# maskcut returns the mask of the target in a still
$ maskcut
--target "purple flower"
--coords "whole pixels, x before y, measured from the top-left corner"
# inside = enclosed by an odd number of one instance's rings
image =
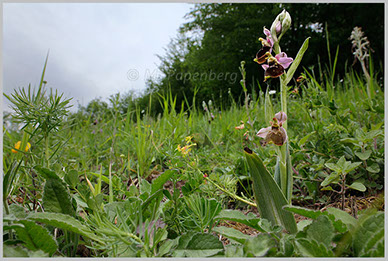
[[[288,68],[293,61],[293,58],[289,57],[287,57],[287,53],[282,52],[273,57],[268,58],[268,64],[262,64],[262,67],[265,71],[265,81],[269,78],[276,78],[280,76],[284,73],[284,70]]]
[[[273,119],[273,123],[271,120],[271,126],[269,127],[260,129],[259,131],[256,135],[260,137],[265,139],[263,145],[264,146],[269,143],[273,143],[276,145],[281,146],[286,142],[288,137],[287,136],[286,130],[282,127],[283,122],[287,121],[287,117],[286,113],[282,112],[278,112]]]

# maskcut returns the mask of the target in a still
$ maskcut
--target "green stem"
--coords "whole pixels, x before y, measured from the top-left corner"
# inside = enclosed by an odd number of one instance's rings
[[[46,165],[48,169],[49,167],[49,141],[48,136],[46,136],[45,141],[45,151]]]

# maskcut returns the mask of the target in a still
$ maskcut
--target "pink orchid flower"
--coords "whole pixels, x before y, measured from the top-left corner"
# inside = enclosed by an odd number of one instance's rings
[[[287,136],[286,130],[282,127],[283,122],[287,121],[287,117],[286,113],[282,112],[278,112],[273,119],[273,123],[271,120],[271,126],[269,127],[260,129],[259,131],[256,135],[260,137],[265,139],[263,145],[264,146],[269,143],[273,143],[276,145],[281,146],[286,142],[288,137]]]
[[[287,53],[281,52],[275,56],[275,58],[270,59],[269,57],[268,62],[268,64],[262,64],[262,67],[265,71],[265,79],[264,81],[269,78],[276,78],[280,76],[284,73],[284,70],[288,68],[293,61],[293,58],[289,57],[287,57]]]

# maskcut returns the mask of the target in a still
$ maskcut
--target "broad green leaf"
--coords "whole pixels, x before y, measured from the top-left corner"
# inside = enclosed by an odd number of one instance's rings
[[[338,182],[340,177],[340,173],[336,172],[332,172],[331,174],[324,179],[324,181],[322,181],[321,186],[324,187],[332,183]]]
[[[319,243],[313,239],[307,240],[309,239],[303,238],[298,238],[295,242],[296,247],[301,255],[305,257],[333,257],[334,255],[332,251],[328,249],[327,248],[324,244],[320,243]]]
[[[245,255],[248,257],[261,257],[266,255],[271,248],[275,246],[275,243],[273,239],[267,234],[258,234],[257,236],[249,239],[245,242],[243,247]]]
[[[328,186],[321,188],[321,191],[333,191],[333,188],[331,186]]]
[[[3,245],[3,257],[29,257],[28,250],[24,248],[21,246],[11,246],[4,244]]]
[[[347,187],[349,188],[363,192],[366,191],[366,187],[360,182],[355,182],[353,183],[349,186]]]
[[[184,235],[179,238],[179,242],[177,248],[174,250],[173,255],[175,257],[209,257],[214,255],[224,250],[223,243],[219,241],[217,237],[211,234],[199,233],[190,233]]]
[[[359,141],[357,139],[351,138],[343,138],[345,139],[340,139],[341,142],[346,143],[351,143],[358,146],[359,147],[361,147],[361,145],[359,145]]]
[[[47,253],[51,256],[54,254],[58,247],[56,240],[50,235],[47,229],[39,225],[32,221],[22,220],[18,222],[23,224],[25,228],[21,227],[14,228],[18,236],[18,239],[22,240],[27,248],[34,251],[39,250],[39,249]]]
[[[284,84],[285,86],[289,83],[292,78],[302,59],[304,54],[308,48],[310,36],[304,42],[301,47],[293,62],[288,70],[286,74],[287,74],[285,81],[284,79]]]
[[[220,234],[227,238],[235,241],[242,244],[247,240],[251,238],[249,235],[244,234],[240,231],[233,228],[223,226],[219,226],[212,229],[212,231]]]
[[[342,156],[338,161],[336,165],[337,165],[337,166],[340,170],[344,170],[346,167],[346,165],[347,161],[346,161],[344,156]],[[339,170],[338,172],[340,172]]]
[[[53,178],[48,178],[45,183],[43,197],[43,204],[45,211],[50,212],[61,213],[70,215],[75,217],[75,212],[71,202],[69,193],[62,180]]]
[[[287,205],[282,208],[288,211],[292,212],[299,215],[313,219],[315,219],[319,217],[319,216],[323,214],[322,212],[309,209],[297,206],[293,206]]]
[[[352,163],[349,162],[350,164],[346,166],[347,167],[343,170],[343,174],[346,174],[350,172],[356,168],[360,165],[362,164],[362,162],[358,162]]]
[[[65,230],[73,232],[81,235],[100,243],[104,243],[102,239],[98,238],[90,229],[72,216],[60,213],[40,212],[35,213],[31,213],[26,217],[30,220],[32,220],[49,225]]]
[[[334,172],[338,172],[338,174],[341,170],[341,169],[337,164],[331,163],[326,163],[325,166],[330,169],[334,171]]]
[[[248,215],[244,215],[241,211],[228,209],[226,210],[222,210],[215,218],[215,220],[221,220],[219,219],[233,221],[241,223],[251,227],[261,232],[265,232],[257,223],[261,220],[257,216],[252,213],[248,213]]]
[[[113,202],[111,203],[105,204],[104,207],[103,206],[105,212],[111,221],[115,216],[116,218],[117,213],[117,209],[124,209],[126,202]]]
[[[329,207],[331,208],[327,208],[326,212],[329,214],[334,216],[335,220],[339,220],[347,226],[348,230],[352,229],[356,226],[357,220],[349,214],[346,212],[337,208],[335,208]]]
[[[310,136],[316,133],[316,131],[314,131],[308,134],[299,141],[298,144],[299,147],[303,146],[309,138]]]
[[[79,182],[79,178],[78,171],[76,170],[71,170],[65,175],[64,180],[71,188],[75,188],[78,184]]]
[[[288,202],[285,196],[282,192],[272,176],[268,171],[259,157],[247,148],[246,147],[245,153],[246,159],[247,159],[251,177],[253,182],[253,188],[260,216],[267,219],[275,225],[281,225],[288,231],[292,233],[297,233],[297,228],[293,214],[282,209],[283,206],[288,205]]]
[[[327,216],[325,215],[321,215],[310,225],[309,225],[306,231],[307,235],[307,238],[316,240],[318,242],[323,243],[326,247],[330,247],[330,244],[334,236],[334,228],[331,222]]]
[[[359,218],[359,222],[361,222],[355,233],[353,237],[353,249],[356,255],[356,256],[360,256],[363,252],[364,253],[368,252],[371,248],[377,247],[379,240],[379,234],[384,227],[384,212],[377,212],[377,213],[368,217],[364,219]],[[368,244],[366,244],[371,238],[375,238],[373,242],[372,241]],[[365,248],[368,246],[370,249]]]
[[[34,168],[43,178],[47,180],[52,179],[61,180],[54,171],[50,170],[51,169],[44,168],[40,166],[35,166]]]
[[[356,155],[362,160],[367,160],[371,155],[372,151],[371,150],[367,150],[364,152],[355,152]]]
[[[366,243],[360,255],[360,256],[365,257],[384,257],[384,227],[380,227],[382,228],[372,236]]]
[[[166,241],[162,242],[159,248],[158,255],[158,257],[162,257],[168,254],[171,250],[177,243],[177,242],[178,241],[174,240],[167,239]]]
[[[24,208],[21,206],[15,204],[11,204],[9,207],[10,214],[13,214],[16,218],[20,219],[24,219],[27,215],[27,213],[26,213]]]
[[[365,139],[363,140],[365,144],[366,143],[372,140],[378,136],[381,135],[383,135],[383,131],[381,130],[371,130],[371,131],[365,134]]]
[[[301,220],[301,221],[297,223],[298,231],[303,231],[303,229],[312,223],[312,220]]]
[[[169,170],[171,169],[167,170],[154,180],[153,181],[151,187],[151,194],[154,193],[160,189],[164,187],[163,186],[171,177],[175,172],[175,170]]]
[[[225,257],[244,257],[244,253],[243,249],[240,245],[236,245],[230,244],[225,247]]]
[[[377,163],[373,163],[372,165],[367,167],[366,170],[371,173],[378,173],[380,172],[380,168],[378,164]]]

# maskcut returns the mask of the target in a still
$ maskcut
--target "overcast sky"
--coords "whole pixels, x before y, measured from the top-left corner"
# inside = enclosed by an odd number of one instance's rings
[[[31,85],[38,86],[46,55],[49,49],[49,57],[46,73],[47,86],[57,89],[68,97],[73,97],[74,109],[78,103],[85,106],[91,100],[98,97],[106,98],[118,92],[124,93],[131,90],[140,91],[145,89],[145,76],[155,73],[160,62],[156,54],[162,55],[170,40],[177,35],[177,30],[181,24],[185,22],[184,15],[189,12],[192,5],[184,3],[174,4],[137,3],[111,4],[100,3],[88,4],[59,4],[3,3],[3,91],[7,94],[12,93],[14,88]],[[8,111],[6,98],[2,97],[5,104],[3,109]]]

